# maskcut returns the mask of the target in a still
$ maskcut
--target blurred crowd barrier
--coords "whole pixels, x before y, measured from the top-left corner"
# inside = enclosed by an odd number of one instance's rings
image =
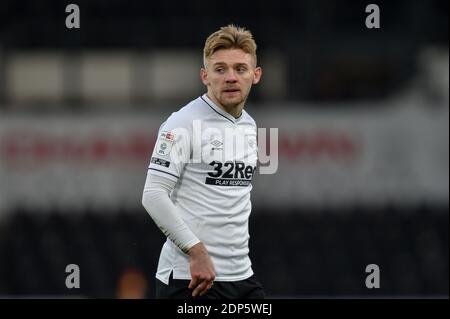
[[[278,128],[278,144],[270,156],[270,165],[277,166],[277,172],[269,175],[259,174],[261,167],[269,164],[261,163],[252,183],[254,188],[252,195],[254,207],[287,207],[360,204],[369,205],[392,203],[413,205],[423,202],[448,204],[449,180],[449,129],[448,108],[435,108],[411,103],[370,107],[362,103],[348,109],[319,111],[312,105],[296,108],[284,108],[274,104],[264,112],[259,110],[257,105],[250,106],[248,110],[255,118],[260,128],[266,128],[266,132],[260,132],[259,141],[270,138],[270,128]],[[0,116],[0,216],[17,206],[44,209],[55,206],[61,209],[91,207],[106,208],[123,207],[129,209],[139,207],[148,165],[158,129],[173,110],[158,113],[97,114],[36,116],[7,114]]]

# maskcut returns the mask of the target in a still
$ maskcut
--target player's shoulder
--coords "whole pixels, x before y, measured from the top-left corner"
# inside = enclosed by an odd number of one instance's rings
[[[242,117],[241,121],[252,126],[257,127],[256,121],[254,119],[246,110],[243,110]]]
[[[199,98],[196,98],[185,105],[178,110],[172,113],[166,120],[165,125],[168,125],[172,127],[181,127],[190,128],[195,120],[200,118],[202,114],[202,109],[199,105]]]

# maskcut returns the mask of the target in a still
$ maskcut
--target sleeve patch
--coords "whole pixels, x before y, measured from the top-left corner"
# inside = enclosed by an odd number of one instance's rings
[[[173,132],[168,131],[164,131],[160,133],[157,141],[156,152],[159,155],[165,156],[169,154],[170,154],[172,147],[174,141],[175,135]]]
[[[165,167],[169,167],[170,166],[170,162],[159,158],[153,157],[151,159],[151,163]]]

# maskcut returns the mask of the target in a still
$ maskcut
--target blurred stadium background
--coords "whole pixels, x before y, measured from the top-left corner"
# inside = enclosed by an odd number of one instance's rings
[[[161,122],[185,103],[205,92],[198,78],[205,37],[225,24],[234,23],[251,29],[259,46],[259,61],[264,70],[262,83],[253,89],[247,108],[261,128],[279,127],[279,169],[276,175],[261,175],[254,177],[253,210],[250,223],[250,248],[255,272],[271,298],[348,297],[448,297],[449,91],[448,0],[376,1],[381,11],[381,29],[365,28],[367,1],[296,0],[282,1],[128,1],[104,0],[74,1],[81,10],[81,29],[65,28],[67,1],[0,1],[0,297],[59,297],[118,298],[130,296],[154,297],[154,274],[164,238],[139,203],[156,132]],[[381,272],[381,289],[366,289],[367,264],[378,264]],[[66,289],[67,264],[78,264],[81,272],[80,289]]]

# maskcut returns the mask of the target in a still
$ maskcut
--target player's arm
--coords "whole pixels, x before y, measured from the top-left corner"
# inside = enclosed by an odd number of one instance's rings
[[[170,179],[160,176],[152,174],[148,172],[142,198],[142,204],[156,224],[165,235],[177,246],[184,252],[187,253],[195,245],[200,242],[200,241],[193,233],[179,215],[176,208],[170,199],[169,195],[177,182]]]
[[[173,180],[148,172],[142,199],[142,203],[144,207],[161,231],[184,252],[189,255],[190,262],[191,280],[188,288],[193,289],[192,296],[204,295],[212,286],[215,275],[213,264],[205,247],[189,228],[177,212],[177,209],[170,199],[170,194],[177,183]]]

